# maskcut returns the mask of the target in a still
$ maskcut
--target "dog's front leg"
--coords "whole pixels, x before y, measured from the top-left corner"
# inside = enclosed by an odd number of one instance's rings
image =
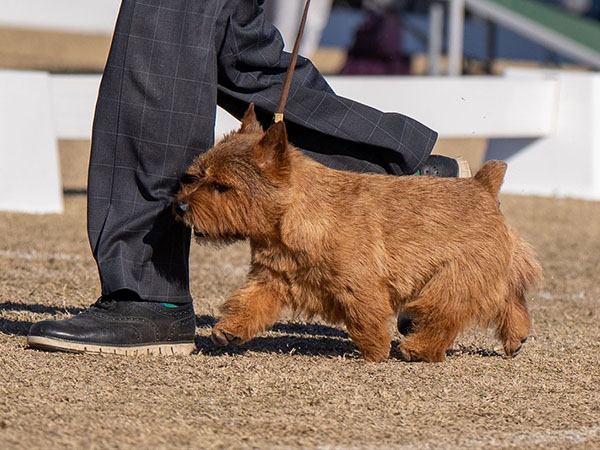
[[[230,344],[239,345],[270,328],[280,316],[285,299],[285,288],[275,281],[249,281],[249,282],[227,299],[220,309],[223,315],[213,329],[211,338],[217,345],[226,346]]]
[[[364,320],[357,322],[352,320],[346,319],[346,327],[349,335],[353,341],[358,347],[364,359],[373,362],[378,362],[386,359],[389,355],[391,344],[391,337],[385,321],[379,320],[374,320],[368,321]]]
[[[364,359],[368,361],[376,362],[381,361],[389,356],[391,344],[391,338],[387,322],[394,312],[384,293],[373,290],[373,292],[363,293],[359,296],[359,291],[355,292],[354,298],[343,294],[338,296],[338,300],[342,305],[345,315],[344,321],[349,335],[353,341],[359,348]],[[372,286],[377,283],[369,283],[368,286]]]

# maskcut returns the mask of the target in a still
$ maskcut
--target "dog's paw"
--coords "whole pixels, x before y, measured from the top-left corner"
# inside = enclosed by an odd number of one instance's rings
[[[398,346],[396,349],[397,354],[400,359],[405,362],[417,362],[422,360],[411,354],[411,352],[402,348],[402,346]]]
[[[508,356],[513,358],[517,356],[518,356],[522,349],[523,345],[527,342],[528,338],[526,337],[520,341],[520,345],[519,343],[514,350],[509,347],[510,346],[505,345],[505,352]]]
[[[242,343],[242,339],[222,329],[216,327],[212,329],[211,340],[217,345],[223,347],[230,345],[239,345]]]
[[[395,349],[399,359],[406,362],[418,362],[437,363],[445,361],[446,357],[446,351],[439,349],[431,351],[423,351],[422,349],[418,350],[412,348],[405,344],[401,344]]]

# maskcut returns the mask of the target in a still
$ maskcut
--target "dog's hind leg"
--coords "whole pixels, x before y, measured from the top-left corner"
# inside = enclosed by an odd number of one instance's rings
[[[397,350],[401,359],[408,361],[440,362],[444,360],[446,351],[452,344],[458,334],[470,321],[471,312],[468,307],[469,303],[469,291],[466,283],[461,283],[460,270],[450,264],[443,268],[431,278],[416,298],[405,305],[402,312],[404,316],[410,315],[413,319],[410,331],[402,340]]]
[[[211,338],[217,345],[224,346],[231,344],[237,345],[245,342],[272,326],[280,316],[285,299],[285,290],[275,282],[266,282],[250,281],[247,285],[241,288],[225,301],[221,308],[223,315],[213,329]]]
[[[525,294],[528,289],[542,278],[542,270],[533,253],[532,248],[519,237],[514,229],[510,229],[515,243],[513,257],[509,269],[508,289],[509,293],[496,318],[497,329],[496,334],[498,339],[503,343],[505,352],[508,356],[515,357],[520,351],[522,345],[526,340],[531,328],[531,322],[526,303]]]
[[[442,321],[440,320],[434,321],[429,317],[423,317],[420,321],[417,330],[406,337],[402,340],[397,350],[401,359],[408,362],[415,361],[438,362],[444,361],[447,348],[451,346],[459,332],[460,328],[446,320]]]
[[[499,313],[496,320],[497,325],[496,336],[503,344],[506,355],[514,358],[520,351],[523,343],[526,341],[531,328],[531,320],[526,306],[525,299],[521,296],[513,294],[507,299],[504,307]]]

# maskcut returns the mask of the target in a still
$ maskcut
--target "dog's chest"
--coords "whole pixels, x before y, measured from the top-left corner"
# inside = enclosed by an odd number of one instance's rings
[[[309,286],[318,286],[322,284],[322,280],[328,276],[321,264],[311,260],[310,256],[302,252],[295,252],[285,248],[272,246],[253,251],[252,262],[266,268],[273,273],[290,283],[299,284]]]
[[[252,263],[265,269],[273,276],[287,285],[290,299],[296,308],[301,305],[304,310],[308,305],[315,304],[315,308],[309,306],[309,309],[315,309],[317,304],[324,298],[328,296],[331,274],[326,267],[311,260],[308,255],[280,248],[265,248],[253,252]]]

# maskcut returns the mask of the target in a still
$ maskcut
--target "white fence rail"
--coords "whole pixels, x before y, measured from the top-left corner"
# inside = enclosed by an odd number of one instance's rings
[[[348,77],[336,76],[326,78],[337,93],[384,111],[399,111],[432,127],[444,138],[461,138],[478,137],[495,138],[518,137],[522,138],[548,136],[554,131],[556,102],[559,84],[556,80],[514,80],[498,77],[441,78],[421,77]],[[50,79],[52,102],[54,106],[56,134],[63,139],[85,139],[89,137],[93,109],[101,77],[93,75],[51,75]],[[219,111],[216,133],[217,138],[237,124],[225,111]]]
[[[511,70],[503,77],[424,78],[396,77],[381,78],[341,77],[328,78],[332,86],[339,94],[387,111],[399,111],[415,118],[438,130],[441,137],[482,137],[490,139],[487,157],[509,161],[509,169],[503,190],[514,193],[569,196],[600,200],[600,101],[600,74],[528,70]],[[56,153],[56,139],[86,139],[90,137],[93,113],[100,77],[92,75],[51,75],[43,73],[0,71],[0,210],[58,212],[63,209]],[[237,125],[237,121],[219,109],[216,130],[217,137]],[[32,193],[28,200],[22,188],[34,185],[40,192]],[[22,183],[25,176],[29,179],[36,179],[36,183]]]
[[[63,212],[62,192],[57,151],[57,136],[53,121],[53,104],[49,77],[46,73],[24,72],[0,72],[0,210],[24,212],[50,213]]]

